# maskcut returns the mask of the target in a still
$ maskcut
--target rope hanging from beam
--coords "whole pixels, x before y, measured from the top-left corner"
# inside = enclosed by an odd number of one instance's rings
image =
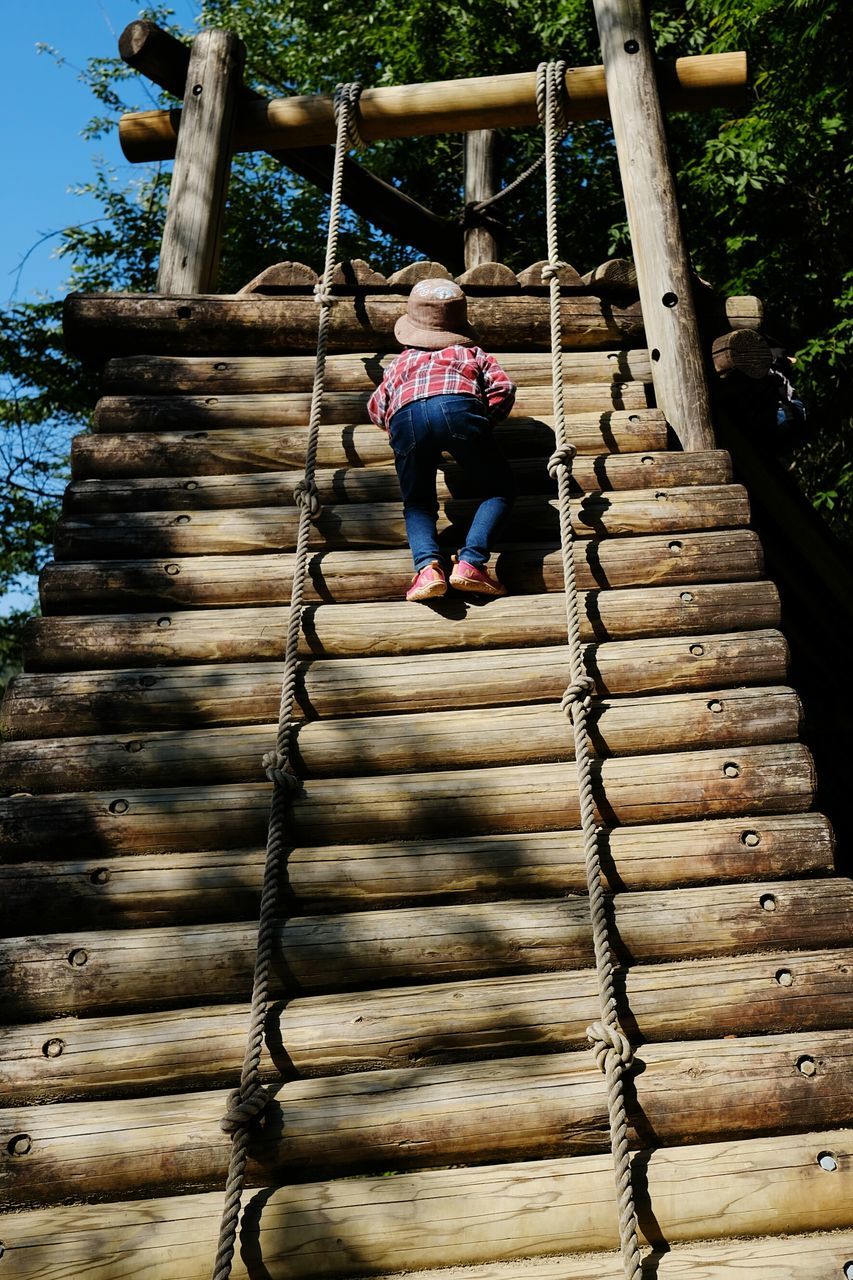
[[[537,75],[537,107],[545,135],[547,244],[548,262],[542,277],[549,282],[554,424],[556,448],[548,463],[548,471],[557,481],[570,674],[570,682],[562,698],[562,708],[572,723],[585,864],[601,1015],[587,1030],[597,1064],[606,1078],[609,1121],[617,1191],[620,1243],[626,1280],[641,1280],[642,1268],[628,1144],[624,1078],[633,1060],[632,1048],[619,1023],[614,984],[614,964],[606,912],[593,793],[591,756],[587,731],[587,718],[595,685],[585,668],[580,633],[580,619],[572,544],[574,537],[571,520],[571,468],[576,449],[567,440],[564,401],[560,289],[559,272],[564,265],[558,254],[556,159],[560,132],[566,125],[562,96],[566,63],[540,63]]]
[[[294,500],[299,509],[299,516],[275,750],[264,755],[262,766],[273,785],[258,930],[249,1028],[239,1088],[230,1095],[228,1110],[220,1125],[232,1138],[222,1217],[212,1280],[228,1280],[231,1270],[250,1143],[254,1125],[270,1099],[261,1079],[260,1066],[268,1001],[269,979],[274,950],[279,888],[286,844],[285,837],[290,799],[301,787],[290,763],[298,643],[301,630],[311,522],[320,515],[321,505],[314,476],[325,382],[325,371],[331,310],[336,300],[331,288],[337,255],[345,150],[363,146],[356,117],[360,85],[337,85],[334,98],[337,128],[324,273],[314,289],[319,308],[316,362],[308,427],[304,473],[294,489]]]

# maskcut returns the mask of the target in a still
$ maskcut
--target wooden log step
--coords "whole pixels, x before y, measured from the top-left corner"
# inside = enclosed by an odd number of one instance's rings
[[[183,430],[248,428],[274,430],[289,427],[300,427],[304,439],[310,413],[311,395],[310,391],[269,394],[146,396],[104,396],[96,403],[92,429],[97,433],[141,433]],[[650,404],[648,384],[640,382],[595,382],[591,383],[567,383],[564,388],[565,408],[568,415],[648,409]],[[324,396],[321,422],[325,424],[370,425],[373,431],[382,430],[371,424],[367,413],[368,391],[330,392]],[[510,417],[520,425],[531,419],[539,419],[553,414],[553,393],[550,381],[544,385],[519,388]]]
[[[222,511],[140,512],[63,517],[56,526],[55,551],[56,559],[125,558],[138,555],[200,555],[292,550],[295,544],[298,515],[294,508],[271,507],[233,508]],[[725,484],[591,494],[573,504],[572,525],[577,537],[605,537],[657,533],[676,535],[680,532],[743,526],[749,522],[749,503],[742,485]],[[401,502],[325,506],[310,530],[310,548],[362,548],[395,547],[407,545]],[[559,539],[557,499],[522,497],[516,500],[503,531],[506,538]],[[439,540],[447,546],[459,546],[478,505],[471,499],[448,499],[442,504],[443,514],[439,521]]]
[[[283,902],[303,911],[368,908],[434,901],[473,901],[514,896],[585,892],[582,838],[577,830],[477,837],[300,848],[289,851],[281,889]],[[258,849],[100,858],[96,849],[85,859],[0,865],[0,931],[5,935],[65,929],[71,917],[80,928],[112,928],[257,918],[265,851]],[[833,834],[825,817],[811,812],[617,829],[601,833],[605,883],[612,891],[666,888],[830,873],[833,866]]]
[[[618,1221],[614,1204],[612,1160],[607,1155],[590,1155],[456,1169],[432,1170],[304,1184],[244,1195],[233,1274],[236,1280],[249,1280],[261,1265],[268,1274],[295,1280],[334,1280],[445,1265],[459,1266],[618,1247]],[[850,1229],[853,1198],[853,1139],[849,1130],[820,1130],[803,1134],[734,1140],[651,1151],[639,1157],[637,1180],[642,1242],[665,1248],[670,1242],[704,1239],[712,1230],[727,1237]],[[69,1275],[114,1280],[127,1276],[128,1262],[143,1255],[146,1280],[206,1280],[218,1233],[222,1196],[220,1191],[174,1197],[88,1206],[82,1219],[79,1207],[58,1206],[5,1215],[0,1219],[10,1276],[17,1280],[62,1280]],[[820,1166],[821,1155],[830,1157],[832,1173]]]
[[[63,506],[66,513],[194,510],[279,506],[294,507],[294,488],[303,477],[303,471],[275,471],[243,475],[114,479],[102,478],[73,481],[65,490]],[[731,480],[730,457],[721,451],[681,453],[671,452],[618,456],[599,455],[582,458],[573,465],[572,490],[576,495],[623,490],[722,485]],[[401,501],[396,469],[392,466],[322,469],[314,476],[322,503],[380,503]],[[521,459],[510,464],[517,495],[524,496],[556,494],[556,481],[549,476],[544,459]],[[477,476],[450,463],[438,475],[437,489],[439,501],[477,496]]]
[[[304,721],[293,729],[292,763],[299,776],[308,779],[405,773],[440,769],[574,760],[574,743],[568,719],[557,702],[459,710],[434,709],[427,712]],[[257,781],[262,778],[261,757],[275,743],[277,724],[263,724],[82,736],[13,741],[0,744],[0,765],[5,793],[26,791],[32,794],[124,787],[188,786]],[[588,720],[590,751],[599,758],[794,741],[798,736],[802,706],[792,688],[761,686],[597,701]],[[569,677],[564,667],[561,674],[565,685]]]
[[[183,557],[170,561],[143,559],[91,562],[49,563],[42,572],[39,585],[43,613],[126,612],[130,604],[142,609],[281,604],[289,603],[294,555],[271,553],[267,555]],[[605,540],[583,539],[572,544],[578,587],[620,587],[741,581],[760,577],[763,571],[762,549],[756,533],[747,529],[738,529]],[[305,586],[307,600],[333,602],[381,600],[401,601],[411,580],[412,564],[409,549],[388,549],[380,551],[317,552],[310,556]],[[552,544],[517,544],[497,551],[494,570],[513,596],[563,590],[562,553]]]
[[[82,479],[103,476],[115,479],[155,475],[232,475],[279,469],[299,469],[304,466],[306,435],[304,426],[297,427],[228,429],[222,426],[215,431],[180,431],[76,436],[72,442],[72,475]],[[667,449],[667,428],[662,414],[656,409],[639,408],[573,415],[569,421],[570,436],[581,456],[614,453],[655,452]],[[388,465],[392,457],[386,434],[370,424],[319,427],[317,460],[320,467]],[[535,419],[511,419],[495,427],[495,439],[509,458],[543,457],[555,447],[552,418],[545,416]]]
[[[80,670],[196,662],[230,662],[282,658],[289,611],[286,607],[178,610],[162,614],[126,614],[36,618],[27,624],[25,653],[29,670]],[[450,597],[429,608],[415,608],[405,601],[314,606],[305,611],[300,649],[303,655],[318,657],[358,657],[562,643],[565,639],[565,605],[559,593],[490,600],[486,605]],[[581,638],[584,642],[774,627],[779,623],[779,596],[771,582],[748,582],[580,592]]]
[[[278,355],[263,356],[199,357],[175,356],[134,356],[110,359],[105,366],[103,384],[106,394],[218,394],[307,392],[313,387],[315,357]],[[566,352],[563,358],[563,375],[565,383],[651,381],[651,366],[648,350],[619,348],[611,350]],[[325,385],[328,391],[372,391],[395,352],[383,355],[369,351],[347,355],[330,355],[325,365]],[[518,387],[549,385],[553,373],[549,354],[516,351],[503,354],[500,362]]]
[[[270,990],[271,999],[405,982],[432,984],[502,975],[589,968],[595,965],[587,898],[581,894],[567,899],[437,906],[289,918],[277,925]],[[0,940],[0,968],[4,976],[4,1009],[9,1020],[30,1021],[54,1016],[180,1007],[250,998],[257,926],[252,922],[151,929],[64,932]],[[612,902],[616,954],[621,965],[678,961],[769,951],[828,948],[850,935],[853,918],[853,887],[847,879],[777,881],[614,895]]]
[[[280,355],[281,351],[313,354],[316,348],[319,309],[313,297],[264,298],[215,295],[180,297],[133,294],[69,294],[65,300],[63,330],[67,349],[77,356],[99,362],[110,355]],[[467,315],[483,346],[491,351],[526,349],[551,350],[549,299],[541,295],[470,296]],[[396,349],[393,326],[406,309],[406,294],[342,295],[330,314],[328,351],[356,353],[373,347],[378,354]],[[561,329],[565,348],[590,349],[643,344],[643,324],[639,303],[618,306],[589,295],[561,297]]]
[[[261,1066],[264,1080],[389,1068],[404,1068],[512,1055],[588,1049],[587,1026],[599,1016],[598,984],[589,969],[296,999],[271,1008]],[[0,1043],[0,1081],[7,1104],[231,1086],[238,1080],[245,1044],[249,1005],[218,1005],[119,1016],[67,1017],[6,1027]],[[853,1011],[853,949],[780,952],[632,967],[619,978],[620,1000],[628,1011],[623,1023],[637,1043],[849,1028]]]
[[[503,832],[573,828],[579,825],[576,785],[565,763],[314,780],[292,804],[289,833],[294,844],[331,844],[394,839],[458,837]],[[95,845],[101,855],[237,847],[266,841],[270,784],[260,783],[137,790],[124,787],[102,792],[40,796],[17,795],[0,801],[2,847],[21,859],[52,854],[58,830],[63,832],[66,854],[88,853]],[[798,743],[610,759],[593,764],[598,816],[603,825],[629,825],[750,814],[800,812],[809,809],[815,795],[811,755]]]
[[[658,1280],[731,1280],[738,1275],[762,1276],[762,1280],[838,1280],[853,1259],[853,1230],[837,1230],[832,1232],[788,1235],[780,1238],[743,1239],[662,1246],[652,1254],[650,1263]],[[417,1280],[596,1280],[618,1276],[622,1262],[620,1253],[605,1252],[580,1258],[565,1256],[517,1262],[489,1263],[473,1267],[429,1269],[418,1271]],[[411,1273],[386,1273],[374,1280],[410,1280]]]
[[[283,667],[280,662],[233,664],[213,673],[209,666],[166,669],[152,676],[148,669],[61,675],[22,674],[12,678],[4,700],[0,728],[6,741],[124,730],[140,732],[193,726],[261,723],[277,719]],[[461,654],[411,655],[402,662],[394,658],[310,660],[299,663],[296,716],[309,720],[319,717],[500,705],[560,699],[568,681],[567,647],[558,645],[538,648],[476,651]],[[784,681],[787,667],[787,645],[778,630],[673,638],[661,637],[588,646],[584,659],[600,693],[615,695],[659,693]]]
[[[368,1171],[589,1154],[610,1149],[606,1094],[589,1051],[285,1082],[266,1112],[263,1132],[253,1136],[247,1173],[248,1186],[270,1185],[285,1178]],[[629,1107],[629,1140],[633,1148],[808,1131],[853,1123],[853,1031],[841,1031],[643,1046],[637,1056]],[[5,1205],[57,1204],[68,1200],[163,1194],[171,1190],[218,1188],[224,1181],[231,1142],[218,1125],[228,1103],[225,1091],[206,1092],[120,1101],[80,1102],[0,1110],[0,1130],[26,1151],[24,1158],[4,1150],[0,1179]]]

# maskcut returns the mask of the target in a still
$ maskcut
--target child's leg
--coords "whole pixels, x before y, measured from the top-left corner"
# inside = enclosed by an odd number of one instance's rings
[[[438,507],[436,489],[436,478],[439,452],[430,434],[428,412],[429,400],[413,402],[399,410],[393,417],[389,425],[389,438],[394,452],[395,464],[400,484],[407,536],[416,570],[420,570],[440,557],[437,539],[437,523]]]
[[[447,406],[446,413],[448,436],[446,442],[449,451],[468,474],[476,495],[482,497],[459,553],[459,558],[477,566],[485,565],[489,558],[490,550],[500,526],[512,508],[514,497],[514,482],[509,464],[494,443],[488,421],[470,397],[453,397],[457,403]]]

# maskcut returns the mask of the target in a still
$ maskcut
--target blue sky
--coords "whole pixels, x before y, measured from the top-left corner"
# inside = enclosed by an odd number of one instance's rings
[[[7,126],[3,137],[4,167],[7,183],[0,205],[0,300],[7,304],[13,292],[18,301],[61,290],[67,267],[51,256],[56,244],[55,238],[34,249],[16,281],[20,260],[42,235],[99,212],[86,197],[74,196],[68,190],[91,175],[91,157],[96,151],[127,173],[116,139],[110,138],[94,144],[82,140],[81,132],[94,110],[93,98],[77,78],[77,70],[91,56],[113,56],[122,27],[139,15],[139,5],[128,0],[33,0],[4,6],[4,38],[0,45],[0,103]],[[177,22],[190,27],[199,8],[194,0],[173,0]],[[48,53],[38,54],[36,46],[40,42],[53,46],[68,62],[60,67]]]
[[[58,237],[39,240],[62,227],[97,216],[101,209],[88,197],[73,194],[72,188],[90,179],[93,155],[101,155],[124,177],[130,172],[114,136],[89,143],[80,134],[97,107],[89,91],[78,79],[78,71],[90,57],[113,57],[122,28],[139,15],[139,4],[128,0],[20,0],[4,7],[4,38],[0,45],[0,116],[6,123],[3,140],[5,182],[0,202],[0,305],[46,295],[61,296],[69,265],[54,256]],[[0,598],[0,613],[29,606],[36,592],[34,580]],[[175,19],[188,29],[193,26],[199,6],[196,0],[173,0]],[[50,45],[66,61],[60,66],[50,53],[38,53],[38,44]],[[146,101],[140,84],[138,102]]]

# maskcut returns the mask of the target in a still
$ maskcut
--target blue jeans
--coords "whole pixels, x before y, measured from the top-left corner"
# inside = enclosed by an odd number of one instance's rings
[[[465,394],[445,394],[409,402],[394,414],[388,427],[402,494],[407,535],[416,571],[440,557],[436,532],[438,509],[435,479],[443,451],[449,452],[470,477],[475,496],[481,499],[458,557],[476,565],[484,565],[489,559],[489,549],[499,525],[512,507],[513,483],[509,465],[493,443],[490,425],[479,397]]]

